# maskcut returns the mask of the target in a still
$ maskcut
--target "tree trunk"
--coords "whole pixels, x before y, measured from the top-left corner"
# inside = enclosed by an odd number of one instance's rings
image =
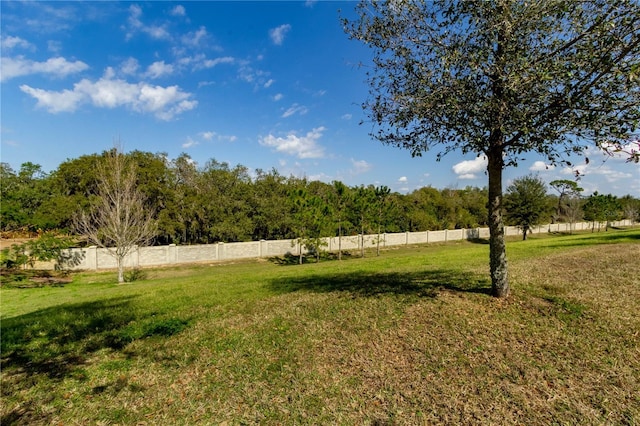
[[[339,226],[338,245],[338,260],[342,260],[341,238],[342,236],[341,221],[340,219]]]
[[[527,232],[528,232],[526,228],[523,231],[523,241],[526,241],[527,237]]]
[[[509,296],[509,286],[507,270],[507,263],[506,250],[502,212],[502,180],[503,162],[501,149],[493,149],[488,154],[488,173],[489,189],[488,187],[489,199],[488,209],[489,213],[488,221],[490,232],[489,244],[490,246],[490,272],[492,284],[492,295],[501,298]]]
[[[124,283],[124,259],[120,257],[117,257],[118,277],[118,283],[120,284]]]

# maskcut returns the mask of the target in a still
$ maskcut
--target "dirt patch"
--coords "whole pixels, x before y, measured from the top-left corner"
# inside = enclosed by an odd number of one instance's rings
[[[26,242],[32,240],[29,238],[20,238],[16,239],[0,239],[0,250],[11,247],[11,246],[16,245],[22,244]]]

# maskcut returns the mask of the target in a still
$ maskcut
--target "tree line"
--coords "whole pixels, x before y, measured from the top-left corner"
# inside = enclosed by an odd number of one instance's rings
[[[232,166],[212,159],[200,167],[185,153],[170,161],[165,154],[133,151],[123,155],[135,168],[135,186],[142,195],[144,206],[156,224],[153,244],[193,244],[271,239],[298,239],[308,247],[320,248],[320,237],[332,236],[482,227],[488,225],[487,188],[466,187],[462,189],[423,187],[406,194],[397,193],[384,186],[348,186],[338,181],[329,183],[282,175],[276,169],[251,172],[243,165]],[[26,162],[17,171],[4,162],[0,166],[1,189],[0,224],[2,232],[32,232],[52,230],[65,233],[77,231],[77,219],[100,204],[100,172],[112,151],[66,160],[54,171],[46,174],[38,164]],[[638,221],[640,200],[629,196],[619,198],[596,193],[586,198],[581,195],[582,190],[575,181],[555,181],[550,184],[555,193],[548,193],[545,184],[534,175],[515,180],[508,189],[505,204],[506,223],[527,228],[541,222],[575,222],[581,220],[603,222],[625,218]]]

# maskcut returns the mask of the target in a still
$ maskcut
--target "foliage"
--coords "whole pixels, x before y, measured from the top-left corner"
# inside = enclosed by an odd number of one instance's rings
[[[507,188],[507,193],[505,197],[505,206],[507,222],[519,226],[523,233],[523,240],[526,240],[527,234],[532,227],[541,223],[547,220],[546,214],[548,213],[546,201],[546,184],[538,177],[530,175],[521,178],[515,179],[511,185]]]
[[[580,197],[580,193],[584,190],[580,187],[576,181],[561,179],[563,180],[555,180],[550,182],[550,186],[559,193],[556,211],[556,220],[567,214],[567,209],[571,209],[571,199],[573,198]]]
[[[442,148],[437,158],[454,150],[486,156],[488,163],[488,223],[490,230],[490,268],[494,296],[505,297],[509,292],[503,227],[502,172],[505,167],[517,164],[522,153],[531,151],[543,155],[552,163],[566,161],[566,154],[583,152],[589,141],[598,145],[627,143],[640,118],[640,92],[637,80],[640,69],[640,10],[633,0],[616,0],[520,2],[507,1],[475,2],[438,0],[421,2],[390,1],[361,1],[357,7],[358,19],[344,22],[346,33],[373,48],[373,66],[368,76],[371,97],[363,104],[375,126],[373,136],[382,142],[408,149],[415,157],[434,147]]]
[[[608,230],[610,221],[617,220],[620,216],[622,208],[618,198],[610,194],[598,194],[598,192],[594,192],[586,201],[583,208],[585,219],[593,222],[593,230],[597,221],[598,225],[598,231],[600,228],[600,222],[606,222],[605,226],[605,230]]]
[[[322,236],[358,235],[364,225],[365,233],[377,233],[380,214],[376,199],[367,191],[376,189],[371,184],[366,191],[336,181],[330,184],[280,175],[276,169],[266,172],[258,169],[252,176],[243,165],[232,166],[212,160],[201,168],[184,153],[170,162],[164,155],[135,151],[123,154],[137,169],[136,186],[144,198],[145,210],[151,213],[157,224],[157,233],[152,243],[157,245],[269,240],[297,238],[289,193],[303,186],[309,194],[320,198],[329,208],[330,213]],[[8,238],[37,235],[37,229],[65,234],[73,229],[73,218],[78,209],[89,211],[98,204],[99,163],[109,160],[110,151],[68,160],[50,173],[34,174],[31,197],[19,196],[22,186],[16,185],[15,174],[7,164],[1,165],[6,177],[2,182],[3,197],[11,201],[1,203],[3,237]],[[400,232],[485,227],[488,222],[487,188],[468,187],[439,189],[427,186],[405,194],[390,192],[386,197],[380,232]],[[561,220],[575,222],[581,219],[581,201],[577,196],[549,197],[549,204],[561,205]],[[30,211],[29,202],[33,199],[42,199],[33,215],[14,212]],[[625,209],[630,216],[633,212],[633,202],[624,202]],[[360,209],[371,209],[362,216]]]
[[[303,186],[296,189],[290,193],[290,200],[292,208],[292,216],[294,220],[294,226],[297,232],[297,237],[296,241],[300,248],[299,257],[299,263],[302,264],[303,260],[303,248],[309,253],[315,255],[317,261],[319,261],[322,248],[327,243],[321,238],[326,235],[326,231],[330,224],[330,207],[326,200],[319,196],[311,193]],[[303,180],[302,185],[307,184]]]
[[[75,266],[80,259],[76,256],[71,255],[68,249],[74,245],[75,241],[72,237],[56,235],[54,232],[41,232],[38,237],[19,244],[14,244],[10,247],[2,250],[1,259],[1,266],[4,268],[13,269],[19,266],[24,267],[29,266],[33,268],[36,261],[48,262],[55,259],[55,269],[60,270],[68,268],[70,266]]]

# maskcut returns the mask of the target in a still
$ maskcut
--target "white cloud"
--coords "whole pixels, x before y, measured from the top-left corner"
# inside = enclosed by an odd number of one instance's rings
[[[78,105],[84,99],[84,94],[68,90],[64,90],[60,92],[48,91],[42,89],[32,88],[26,85],[21,85],[20,89],[38,100],[37,106],[45,108],[51,113],[66,112],[70,112],[75,111]]]
[[[171,15],[174,16],[185,16],[186,14],[186,12],[184,6],[180,5],[176,5],[170,12]]]
[[[341,119],[346,120],[351,120],[352,118],[352,114],[350,114],[346,113],[348,114],[343,114],[341,117]]]
[[[403,176],[398,179],[399,184],[400,183],[406,183],[408,182],[408,178],[405,176]]]
[[[556,167],[553,165],[548,165],[542,161],[535,161],[531,167],[530,165],[529,170],[535,172],[542,171],[552,170]]]
[[[195,146],[199,145],[200,144],[196,141],[195,141],[189,137],[188,137],[185,143],[182,144],[182,148],[186,149]]]
[[[204,132],[200,132],[198,135],[203,139],[207,141],[212,141],[215,139],[214,138],[219,141],[228,142],[234,142],[237,140],[237,136],[233,135],[222,135],[212,131],[208,131]]]
[[[273,99],[274,101],[278,101],[282,99],[284,96],[283,94],[279,93],[275,95],[274,94]]]
[[[571,167],[566,167],[560,172],[564,175],[576,175],[576,172],[583,177],[591,178],[595,176],[599,178],[603,178],[610,184],[634,178],[632,174],[618,170],[614,170],[605,164],[594,165],[588,164],[581,164]]]
[[[457,174],[459,179],[474,179],[478,177],[477,174],[485,171],[487,166],[487,160],[486,156],[482,155],[473,160],[466,160],[456,164],[452,167],[453,171]]]
[[[229,64],[234,62],[236,60],[232,57],[219,57],[221,58],[210,59],[206,59],[202,61],[202,67],[207,68],[212,68],[220,64]]]
[[[70,74],[81,72],[89,68],[87,64],[81,61],[70,62],[63,57],[59,57],[51,58],[44,62],[38,62],[26,59],[20,56],[15,58],[3,57],[0,59],[1,81],[6,81],[13,78],[25,75],[36,74],[48,74],[57,77],[64,77]]]
[[[275,81],[274,79],[270,79],[264,83],[263,87],[265,88],[269,88]]]
[[[287,24],[284,24],[270,30],[269,31],[269,35],[273,43],[277,45],[282,45],[283,42],[286,35],[291,29],[291,25]]]
[[[291,116],[295,114],[303,115],[307,113],[309,111],[308,110],[305,106],[299,105],[295,102],[291,107],[286,110],[282,115],[282,118],[286,118]]]
[[[211,141],[215,135],[217,133],[210,131],[205,131],[207,132],[202,132],[198,134],[204,139],[208,141]]]
[[[12,49],[18,47],[29,49],[33,47],[29,42],[19,37],[15,36],[8,36],[0,38],[0,48],[7,50]]]
[[[123,106],[140,113],[151,113],[159,119],[167,121],[180,114],[196,107],[198,102],[190,99],[192,95],[183,91],[177,86],[154,86],[144,82],[133,84],[120,79],[113,79],[114,71],[108,68],[102,78],[96,81],[84,79],[74,85],[73,91],[67,89],[57,92],[34,88],[27,85],[20,86],[21,90],[38,100],[37,106],[43,108],[52,113],[75,111],[80,104],[88,103],[101,108],[114,108]]]
[[[313,5],[319,0],[306,0],[305,2],[305,6],[308,7],[313,7]]]
[[[183,44],[188,45],[186,46],[196,47],[200,45],[202,41],[206,38],[208,34],[206,28],[202,25],[197,31],[188,33],[181,38]]]
[[[157,61],[152,64],[148,66],[145,76],[154,79],[162,77],[167,75],[171,75],[174,71],[173,65],[167,64],[163,61]]]
[[[128,75],[135,75],[137,71],[139,68],[139,64],[137,60],[137,59],[131,57],[126,60],[122,62],[120,66],[120,70],[123,74]]]
[[[280,152],[296,156],[301,159],[320,158],[324,158],[324,148],[318,144],[318,140],[322,137],[322,133],[327,129],[323,127],[318,127],[307,133],[303,136],[297,136],[295,132],[291,132],[285,137],[276,137],[270,134],[260,139],[259,143],[264,146],[274,148],[276,152]]]
[[[351,162],[353,167],[351,170],[351,174],[355,175],[358,174],[366,173],[367,171],[371,170],[372,166],[371,164],[364,160],[357,160],[351,159]]]
[[[47,50],[53,53],[54,53],[58,54],[62,49],[62,43],[58,41],[52,40],[48,40],[47,43]]]
[[[126,36],[127,39],[131,39],[137,30],[144,33],[155,39],[172,39],[169,33],[163,26],[145,25],[140,19],[142,12],[142,8],[137,5],[131,5],[129,8],[129,17],[127,21],[129,26]]]

